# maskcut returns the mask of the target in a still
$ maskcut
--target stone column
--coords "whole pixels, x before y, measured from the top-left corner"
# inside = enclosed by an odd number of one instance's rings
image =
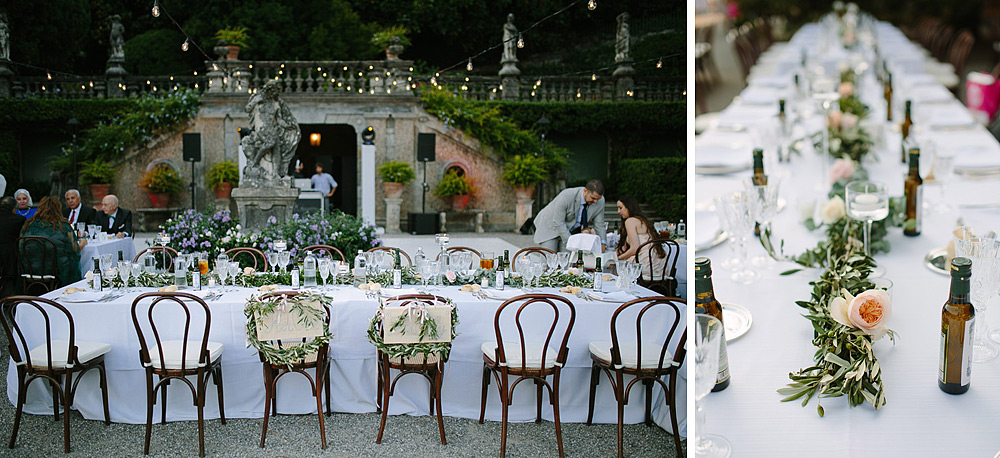
[[[386,233],[401,233],[400,224],[400,211],[403,198],[385,198],[386,216]]]
[[[514,233],[519,233],[520,228],[532,215],[533,198],[524,198],[518,197],[516,204]]]

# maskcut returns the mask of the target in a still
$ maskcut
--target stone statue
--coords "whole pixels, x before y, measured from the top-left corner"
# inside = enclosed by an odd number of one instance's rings
[[[630,54],[630,37],[628,21],[629,17],[628,13],[622,12],[617,18],[617,31],[615,49],[615,63],[629,62],[632,61]]]
[[[511,12],[507,17],[507,21],[503,27],[503,50],[501,63],[510,62],[517,62],[516,53],[516,46],[518,34],[518,30],[514,24],[514,16]]]
[[[250,114],[250,134],[241,141],[243,152],[247,160],[244,172],[243,184],[248,187],[290,187],[292,181],[286,177],[290,161],[293,157],[301,137],[301,131],[296,119],[289,108],[279,97],[281,90],[276,81],[270,81],[264,87],[251,97],[245,109]]]
[[[0,12],[0,60],[9,60],[10,54],[10,36],[9,27],[7,21],[6,13]]]
[[[121,19],[119,15],[113,15],[108,19],[112,22],[110,36],[110,60],[117,60],[124,61],[125,56],[124,47],[124,27],[120,21]]]

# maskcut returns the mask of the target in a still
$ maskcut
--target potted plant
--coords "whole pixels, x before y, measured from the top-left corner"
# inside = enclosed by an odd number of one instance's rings
[[[513,186],[516,194],[519,199],[530,199],[534,191],[535,185],[546,180],[548,175],[544,165],[544,159],[531,155],[516,155],[507,161],[502,174],[502,178]]]
[[[378,167],[377,171],[383,183],[383,187],[387,198],[400,198],[403,191],[403,187],[415,178],[415,174],[412,168],[408,163],[400,161],[386,161]]]
[[[452,201],[452,210],[462,210],[468,205],[469,196],[474,190],[468,179],[464,176],[458,175],[457,171],[451,170],[444,175],[434,191],[435,195],[442,197],[450,197]]]
[[[248,47],[247,41],[251,37],[246,33],[247,29],[246,27],[226,27],[228,28],[221,29],[215,34],[214,38],[224,41],[229,48],[228,60],[237,60],[241,48]]]
[[[179,193],[183,188],[184,183],[178,171],[169,165],[164,163],[160,163],[153,166],[147,170],[139,180],[139,186],[145,188],[150,197],[151,204],[153,208],[166,208],[169,202],[170,195]]]
[[[108,162],[100,159],[96,159],[85,164],[80,172],[80,182],[85,185],[88,185],[93,200],[100,201],[109,193],[111,185],[115,179],[116,171],[114,167]]]
[[[239,172],[237,164],[231,161],[226,160],[213,164],[207,171],[207,184],[216,191],[216,199],[229,199],[231,196],[232,188],[238,184],[239,178]]]
[[[405,26],[394,25],[373,34],[371,41],[377,47],[386,51],[386,60],[395,60],[410,43],[407,35],[409,31]]]

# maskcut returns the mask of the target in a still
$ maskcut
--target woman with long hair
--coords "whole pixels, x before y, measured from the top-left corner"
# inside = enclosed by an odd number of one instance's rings
[[[47,237],[55,243],[57,250],[57,277],[61,286],[71,284],[81,279],[81,274],[79,270],[80,250],[86,244],[86,240],[78,241],[74,230],[66,218],[62,216],[61,205],[58,199],[52,196],[46,196],[41,200],[33,217],[26,222],[21,232],[21,236],[38,236]],[[41,268],[42,260],[42,253],[32,253],[22,253],[23,257],[33,264],[33,267]]]
[[[618,213],[622,219],[622,231],[616,251],[618,260],[628,260],[635,257],[639,246],[651,240],[655,240],[659,238],[653,224],[645,215],[636,199],[630,195],[622,195],[617,202]],[[653,274],[659,276],[663,273],[666,260],[666,253],[661,244],[655,244],[650,247],[645,247],[638,254],[638,261],[642,266],[642,279],[659,280],[663,278],[653,278]],[[651,264],[649,257],[652,251],[653,257]]]

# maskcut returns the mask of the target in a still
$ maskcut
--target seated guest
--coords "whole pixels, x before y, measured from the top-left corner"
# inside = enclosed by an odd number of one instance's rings
[[[122,238],[133,235],[131,216],[131,212],[127,210],[118,207],[118,198],[114,195],[109,194],[103,200],[103,213],[97,214],[97,224],[101,225],[101,230],[106,233],[113,234],[118,238]]]
[[[16,202],[12,196],[0,198],[0,298],[13,295],[18,276],[18,270],[16,253],[17,245],[17,239],[26,221],[24,217],[14,213]]]
[[[27,219],[31,218],[36,213],[36,208],[33,208],[33,202],[29,192],[25,189],[18,189],[14,194],[16,201],[16,208],[13,212]]]
[[[81,197],[79,191],[75,189],[70,189],[65,194],[65,198],[67,205],[62,212],[63,216],[66,217],[69,223],[74,226],[78,223],[83,223],[89,225],[95,224],[96,216],[96,211],[91,207],[82,205]]]
[[[639,246],[652,239],[659,239],[659,234],[655,231],[653,223],[645,216],[637,200],[632,195],[623,195],[617,202],[617,211],[622,219],[622,231],[616,251],[618,260],[629,260],[633,259]],[[666,260],[666,253],[661,244],[644,247],[638,254],[638,261],[642,266],[642,279],[660,280]],[[653,254],[653,259],[651,265],[649,258],[651,246]],[[653,278],[654,273],[657,278]]]
[[[81,276],[79,268],[80,257],[79,252],[82,247],[86,245],[86,240],[77,240],[74,229],[69,224],[67,220],[61,216],[61,206],[57,198],[53,196],[46,196],[41,200],[36,213],[24,226],[21,232],[21,236],[40,236],[48,238],[55,243],[57,251],[57,277],[61,286],[67,285],[80,280]],[[30,262],[34,268],[41,269],[43,261],[42,253],[21,253]]]
[[[553,200],[540,211],[534,220],[535,231],[534,242],[540,246],[556,251],[564,250],[570,235],[578,233],[589,233],[598,235],[601,240],[603,251],[606,240],[606,226],[604,220],[604,186],[601,181],[596,179],[588,182],[585,187],[568,188],[559,193]]]

